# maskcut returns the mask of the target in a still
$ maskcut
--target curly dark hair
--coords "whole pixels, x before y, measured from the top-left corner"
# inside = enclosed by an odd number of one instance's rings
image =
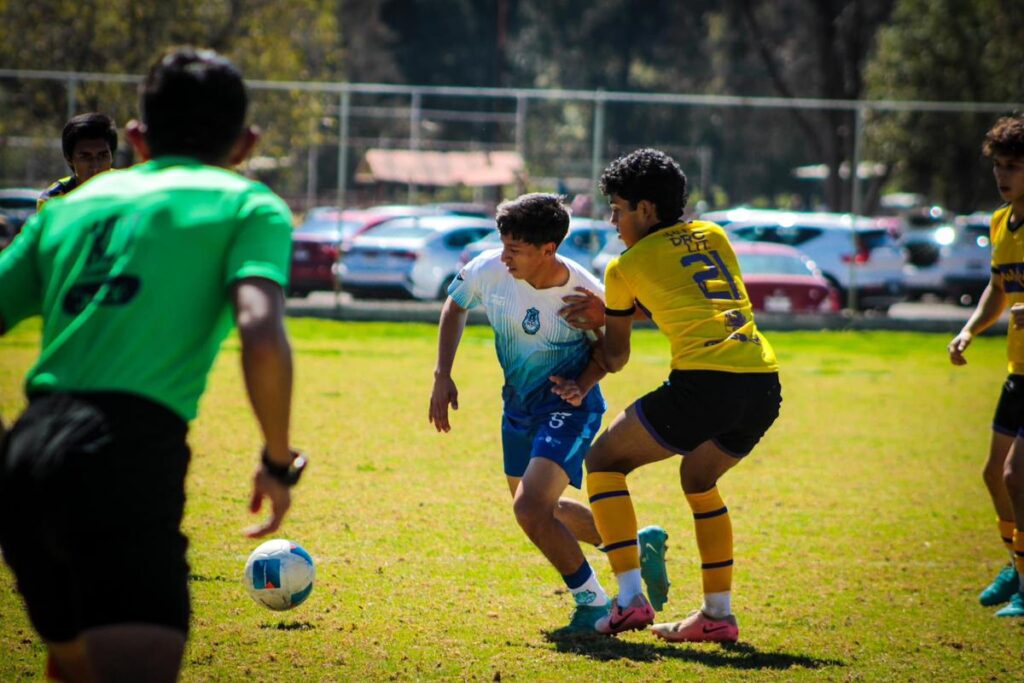
[[[628,201],[633,210],[642,199],[653,203],[659,220],[665,222],[678,220],[682,215],[688,199],[686,176],[672,157],[657,149],[645,148],[637,150],[615,160],[605,169],[600,179],[600,188],[603,194],[610,198],[617,195]]]
[[[118,137],[114,121],[108,116],[101,113],[91,112],[73,116],[65,125],[62,132],[62,151],[66,160],[70,163],[76,144],[82,140],[105,140],[112,156],[117,149]]]
[[[567,233],[570,219],[570,214],[562,196],[548,193],[530,193],[502,203],[496,208],[496,222],[500,234],[537,246],[549,243],[560,244]]]
[[[1019,112],[999,118],[985,136],[982,148],[983,153],[988,157],[999,155],[1024,158],[1024,114]]]
[[[147,129],[146,137],[153,156],[180,155],[192,157],[211,164],[221,163],[230,152],[242,132],[248,105],[248,97],[241,73],[231,62],[214,51],[185,46],[171,49],[160,56],[152,66],[140,89],[140,110]]]

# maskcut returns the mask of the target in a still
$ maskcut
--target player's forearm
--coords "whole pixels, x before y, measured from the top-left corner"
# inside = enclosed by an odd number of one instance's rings
[[[607,372],[592,356],[590,361],[575,381],[584,396],[603,379]]]
[[[247,391],[257,420],[264,436],[269,458],[278,463],[291,463],[289,435],[293,374],[293,363],[291,349],[283,325],[278,321],[276,325],[268,324],[265,329],[242,331],[242,363]]]
[[[964,326],[962,331],[969,332],[972,336],[982,333],[998,320],[1005,307],[1006,301],[1006,296],[1002,289],[990,283],[984,291],[974,312]]]
[[[437,361],[434,373],[436,378],[450,376],[454,362],[455,356],[465,328],[468,312],[456,304],[449,297],[442,310],[439,323],[439,335]]]

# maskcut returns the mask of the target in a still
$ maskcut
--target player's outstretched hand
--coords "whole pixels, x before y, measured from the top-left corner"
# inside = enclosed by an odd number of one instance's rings
[[[559,310],[559,314],[573,327],[584,330],[594,330],[604,326],[605,322],[605,305],[603,300],[595,293],[584,287],[576,287],[577,294],[564,296],[562,300],[566,305]]]
[[[436,376],[434,381],[429,410],[429,419],[438,432],[449,432],[451,428],[448,413],[449,403],[453,410],[458,410],[458,390],[450,376]]]
[[[948,344],[948,351],[952,364],[959,366],[967,364],[967,360],[964,355],[974,336],[970,332],[962,331]]]
[[[554,385],[550,391],[555,394],[574,407],[580,407],[585,394],[576,382],[559,376],[550,376],[549,379]]]
[[[260,511],[264,497],[270,500],[270,517],[266,522],[248,527],[245,531],[245,535],[251,538],[257,538],[265,536],[275,531],[280,527],[291,504],[290,488],[272,477],[260,465],[255,474],[253,480],[253,491],[249,506],[250,512],[255,513]]]

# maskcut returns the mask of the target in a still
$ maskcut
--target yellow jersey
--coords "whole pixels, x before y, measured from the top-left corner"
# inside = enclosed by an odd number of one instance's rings
[[[1017,303],[1024,303],[1024,230],[1020,225],[1011,230],[1009,221],[1012,210],[1012,205],[1006,205],[995,212],[991,218],[990,233],[992,248],[992,272],[998,276],[1006,296],[1007,307]],[[1011,374],[1024,374],[1024,330],[1017,330],[1010,324],[1008,332],[1008,369]]]
[[[693,221],[656,229],[609,263],[606,272],[605,293],[607,315],[632,315],[638,305],[670,340],[672,353],[671,367],[675,370],[708,370],[738,373],[769,373],[778,371],[776,357],[767,339],[758,332],[735,254],[723,229],[712,222]]]

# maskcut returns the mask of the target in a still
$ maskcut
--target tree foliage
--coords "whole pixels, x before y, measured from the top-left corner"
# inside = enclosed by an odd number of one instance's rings
[[[1024,31],[1024,2],[1017,0],[899,0],[891,22],[880,31],[878,52],[866,71],[869,97],[876,99],[907,100],[957,100],[981,102],[1019,102],[1024,91],[1024,53],[1020,48]],[[923,193],[957,210],[966,211],[997,202],[988,168],[980,152],[981,139],[998,114],[976,113],[957,114],[912,112],[880,115],[870,128],[870,153],[894,167],[894,188]]]

